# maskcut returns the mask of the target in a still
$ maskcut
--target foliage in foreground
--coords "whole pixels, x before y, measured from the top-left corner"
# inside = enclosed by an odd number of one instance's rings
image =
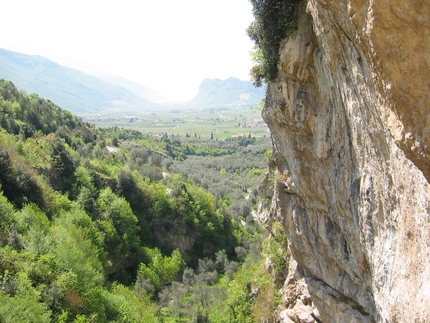
[[[204,149],[226,159],[221,170],[213,166],[212,180],[217,173],[221,179],[228,174],[236,174],[239,183],[226,183],[221,194],[215,186],[210,193],[192,181],[190,176],[169,173],[186,161],[201,144],[194,143],[186,149],[181,143],[163,138],[157,141],[135,132],[118,129],[103,130],[94,127],[36,95],[27,95],[17,90],[10,82],[1,81],[0,94],[0,322],[163,322],[176,321],[249,322],[260,317],[255,308],[255,289],[271,285],[271,280],[262,270],[260,253],[262,230],[253,220],[250,210],[256,201],[249,189],[254,185],[253,180],[261,176],[264,167],[257,163],[240,168],[228,167],[238,149],[223,147],[223,143]],[[252,148],[253,138],[237,142],[243,154],[263,156],[265,148]],[[234,206],[234,200],[240,200],[243,207]],[[197,170],[197,160],[190,164]]]

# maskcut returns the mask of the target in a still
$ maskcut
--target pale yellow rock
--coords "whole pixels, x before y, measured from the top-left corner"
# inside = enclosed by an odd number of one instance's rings
[[[263,116],[271,130],[274,144],[273,154],[278,173],[270,217],[266,222],[278,220],[285,226],[292,255],[302,269],[310,294],[323,322],[430,322],[430,151],[430,5],[429,1],[357,0],[309,0],[303,2],[303,11],[298,32],[282,44],[278,80],[269,85]]]

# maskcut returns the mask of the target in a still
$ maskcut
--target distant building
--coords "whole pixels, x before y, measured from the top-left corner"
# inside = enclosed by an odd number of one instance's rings
[[[111,153],[115,154],[118,153],[118,148],[109,146],[106,146],[107,150]]]
[[[261,118],[254,118],[256,119],[251,119],[248,121],[248,125],[251,126],[262,126],[266,125],[265,121]]]

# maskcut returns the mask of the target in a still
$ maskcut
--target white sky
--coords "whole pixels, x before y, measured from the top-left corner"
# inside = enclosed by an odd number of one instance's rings
[[[249,0],[114,0],[1,0],[0,39],[0,48],[33,55],[40,55],[66,66],[82,69],[89,65],[126,78],[158,91],[168,99],[176,101],[189,100],[197,94],[200,83],[206,78],[216,78],[225,79],[232,76],[249,81],[248,71],[251,67],[250,52],[254,45],[246,34],[246,29],[253,19]]]

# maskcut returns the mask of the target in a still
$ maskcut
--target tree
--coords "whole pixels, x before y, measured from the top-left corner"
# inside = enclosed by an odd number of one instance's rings
[[[16,323],[35,322],[47,323],[51,322],[50,315],[50,311],[47,311],[45,304],[41,302],[41,297],[40,292],[33,287],[29,278],[23,271],[18,276],[19,287],[16,296],[9,296],[0,291],[0,322],[12,322]]]
[[[257,48],[253,55],[253,59],[256,64],[251,70],[251,74],[253,78],[254,85],[261,86],[263,77],[268,82],[274,81],[277,76],[277,66],[279,59],[279,50],[281,41],[290,34],[297,29],[297,22],[295,19],[295,6],[298,0],[250,0],[253,7],[253,13],[256,20],[248,27],[247,32],[249,36],[255,43]]]
[[[39,209],[35,204],[27,204],[21,211],[16,214],[16,220],[19,232],[20,232],[23,238],[23,243],[26,250],[31,252],[37,255],[41,255],[48,252],[49,248],[49,244],[46,238],[49,232],[50,228],[50,223],[46,214]]]
[[[112,263],[111,271],[117,272],[130,266],[137,265],[136,254],[139,248],[140,242],[137,234],[139,230],[138,221],[126,199],[117,195],[109,188],[101,192],[97,202],[100,212],[100,217],[97,221],[99,229],[105,234],[105,238],[106,250]]]
[[[5,245],[8,241],[8,238],[11,230],[11,226],[13,222],[14,218],[14,210],[12,204],[11,205],[5,196],[4,196],[2,191],[0,191],[0,247]]]
[[[183,268],[185,264],[181,254],[177,248],[172,252],[171,256],[163,256],[160,249],[156,248],[152,249],[148,248],[144,248],[146,254],[149,259],[148,264],[142,263],[140,264],[138,272],[143,278],[148,279],[153,286],[154,286],[156,291],[160,290],[160,289],[165,283],[174,281],[180,272]]]
[[[51,151],[52,164],[51,179],[51,183],[54,188],[63,192],[71,190],[72,186],[75,181],[74,173],[76,169],[77,163],[75,160],[67,150],[65,145],[60,139],[56,139],[51,143],[52,153]]]
[[[7,149],[3,147],[0,147],[0,184],[5,196],[20,209],[26,202],[32,202],[36,203],[40,206],[43,207],[45,203],[41,187],[33,171],[29,166],[22,162],[18,162],[12,159]]]

